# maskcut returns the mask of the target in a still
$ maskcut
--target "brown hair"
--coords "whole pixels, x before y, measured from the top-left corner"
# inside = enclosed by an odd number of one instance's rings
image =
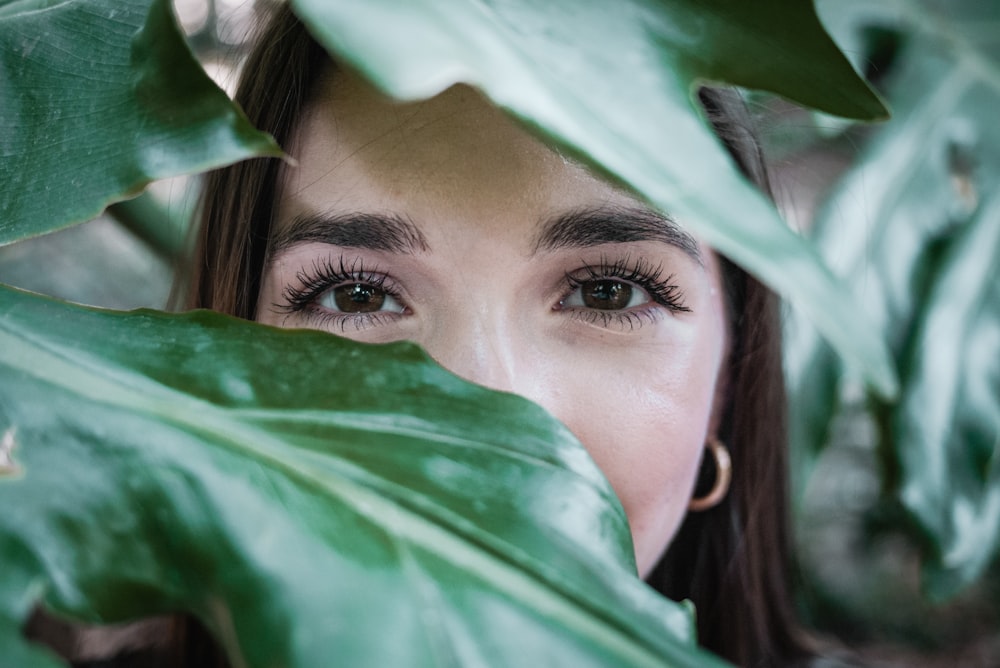
[[[729,295],[732,349],[729,362],[727,393],[719,435],[731,451],[734,472],[731,491],[723,502],[706,512],[690,513],[668,551],[647,581],[662,594],[674,599],[689,598],[696,604],[700,642],[707,648],[743,666],[787,665],[808,656],[798,625],[789,586],[790,558],[786,450],[786,405],[781,364],[780,331],[777,300],[771,292],[746,272],[723,259],[723,273]],[[281,162],[275,158],[244,162],[209,174],[205,183],[201,222],[187,306],[213,309],[253,320],[278,193]],[[320,72],[331,65],[328,56],[284,5],[266,25],[250,55],[236,97],[252,122],[287,147]],[[745,173],[766,190],[765,168],[741,103],[735,103],[727,93],[705,89],[700,96],[708,118]]]

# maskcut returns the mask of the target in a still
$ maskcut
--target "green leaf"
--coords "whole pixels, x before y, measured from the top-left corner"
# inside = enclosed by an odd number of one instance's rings
[[[884,115],[884,109],[831,43],[808,3],[778,0],[750,3],[739,0],[589,3],[566,0],[541,4],[524,0],[469,2],[462,1],[333,3],[316,0],[296,0],[292,5],[316,36],[341,61],[352,65],[394,97],[412,99],[430,96],[459,81],[480,87],[491,99],[537,131],[634,189],[656,206],[679,220],[713,247],[752,271],[803,309],[842,354],[883,394],[890,397],[896,389],[894,370],[878,333],[865,324],[810,244],[788,229],[770,204],[744,180],[702,118],[693,97],[697,85],[708,80],[760,87],[832,112],[870,119]]]
[[[153,179],[203,171],[257,155],[281,155],[271,138],[253,129],[242,113],[206,75],[191,54],[178,30],[168,0],[127,0],[122,2],[22,0],[0,4],[0,147],[0,245],[91,219],[109,204],[135,196]]]
[[[0,563],[0,657],[19,656],[21,668],[55,665],[28,647],[18,633],[31,607],[40,600],[58,613],[91,622],[108,622],[175,610],[192,611],[221,639],[238,665],[294,667],[344,665],[417,666],[445,665],[698,666],[722,665],[693,647],[688,615],[643,584],[635,574],[627,521],[610,487],[580,445],[565,428],[527,400],[473,386],[442,370],[413,344],[363,345],[318,332],[278,330],[206,312],[175,316],[152,312],[117,313],[83,309],[0,287],[0,425],[8,477],[0,477]]]
[[[902,364],[906,374],[900,406],[893,416],[894,443],[902,474],[900,497],[938,546],[925,568],[925,584],[932,597],[944,600],[975,580],[1000,552],[1000,283],[996,269],[1000,266],[1000,196],[993,187],[971,219],[962,222],[948,243]],[[1000,176],[1000,160],[993,165],[976,185],[990,187]],[[995,95],[990,106],[1000,103],[1000,95]]]
[[[931,3],[884,3],[881,12],[867,2],[830,4],[831,12],[857,13],[847,24],[858,30],[886,27],[886,8],[899,10],[899,23],[892,27],[905,36],[905,48],[896,56],[887,94],[896,112],[831,198],[817,223],[817,235],[832,264],[854,284],[858,308],[877,318],[885,330],[900,370],[901,395],[897,403],[877,403],[887,468],[883,473],[887,490],[908,509],[929,545],[923,580],[933,598],[946,598],[974,580],[1000,551],[1000,298],[996,269],[1000,264],[1000,130],[995,117],[1000,104],[1000,42],[994,33],[975,30],[975,24],[998,25],[1000,10],[994,3],[955,2],[943,12]],[[812,397],[836,394],[837,372],[826,371],[826,389],[816,388],[817,375],[830,361],[822,343],[815,338],[808,344],[801,343],[793,368],[792,396],[812,383]],[[832,413],[821,399],[813,404],[812,433],[822,432]]]

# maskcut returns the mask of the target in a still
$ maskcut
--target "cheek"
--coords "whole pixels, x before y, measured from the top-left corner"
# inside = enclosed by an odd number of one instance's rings
[[[693,327],[685,337],[675,337],[669,346],[653,346],[610,351],[606,347],[600,355],[580,354],[575,361],[574,389],[558,398],[559,405],[549,407],[580,439],[609,480],[627,513],[633,536],[639,573],[644,576],[655,565],[686,513],[704,445],[713,406],[721,352],[720,338]]]

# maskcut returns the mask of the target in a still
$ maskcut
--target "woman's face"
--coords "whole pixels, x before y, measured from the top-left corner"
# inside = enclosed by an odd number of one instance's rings
[[[420,343],[442,366],[471,381],[531,398],[564,422],[584,444],[620,497],[631,525],[640,575],[645,576],[658,560],[686,512],[706,437],[714,427],[713,412],[726,345],[723,298],[715,256],[678,226],[534,139],[468,87],[455,87],[427,102],[403,105],[390,102],[360,80],[342,73],[325,78],[298,129],[292,152],[299,165],[287,169],[272,250],[258,305],[258,320],[277,326],[319,328],[360,341],[383,342],[405,339]]]

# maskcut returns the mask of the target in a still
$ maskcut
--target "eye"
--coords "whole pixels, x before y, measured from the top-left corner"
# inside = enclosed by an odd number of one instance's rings
[[[370,270],[363,265],[360,258],[324,258],[313,261],[312,266],[298,272],[295,282],[284,286],[281,302],[274,304],[276,311],[299,316],[322,328],[338,329],[343,332],[360,331],[394,322],[409,313],[397,285],[389,275],[374,268]]]
[[[678,313],[691,311],[684,303],[680,287],[673,282],[673,275],[664,276],[662,266],[655,266],[642,258],[632,259],[626,256],[615,260],[603,257],[597,265],[584,264],[579,270],[567,273],[565,277],[569,288],[558,306],[608,313],[631,310],[644,306],[661,306],[673,313]]]
[[[583,308],[605,311],[617,311],[637,307],[652,301],[650,296],[644,289],[621,280],[607,278],[581,281],[571,293],[561,301],[561,306]]]
[[[578,269],[565,275],[567,290],[554,309],[565,312],[586,323],[629,331],[636,330],[644,324],[657,322],[664,313],[678,314],[690,312],[680,288],[673,280],[673,275],[665,275],[661,265],[654,265],[642,258],[624,257],[613,259],[604,257],[595,265],[585,263]]]
[[[354,282],[333,287],[320,295],[316,301],[318,305],[331,311],[349,314],[363,314],[383,311],[395,313],[401,313],[405,310],[402,305],[380,285],[370,283]]]

